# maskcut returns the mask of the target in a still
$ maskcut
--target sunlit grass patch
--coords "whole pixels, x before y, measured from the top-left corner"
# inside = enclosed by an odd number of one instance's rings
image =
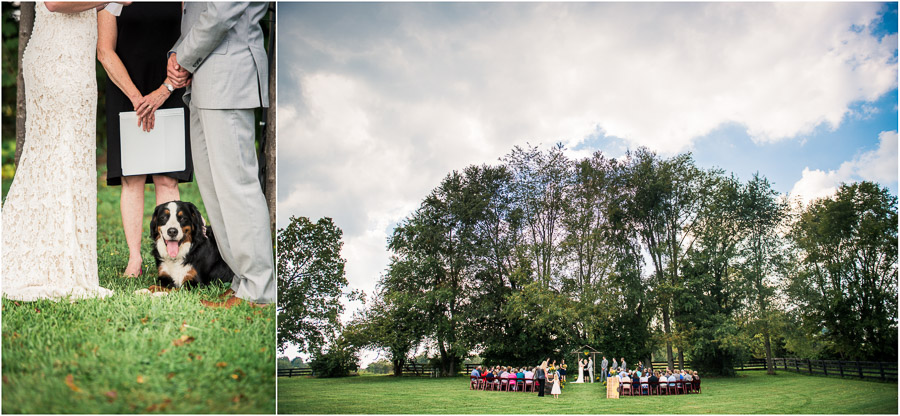
[[[300,413],[451,414],[581,414],[757,414],[864,413],[897,414],[897,384],[847,379],[808,376],[782,371],[774,376],[767,376],[762,371],[747,371],[734,378],[703,378],[702,383],[703,393],[672,396],[648,396],[607,399],[603,384],[568,384],[558,400],[550,396],[538,397],[536,393],[481,391],[468,390],[468,377],[459,377],[438,379],[409,377],[367,376],[332,379],[300,378],[278,378],[278,410],[280,414]]]
[[[258,308],[242,305],[229,309],[207,309],[200,304],[200,299],[213,300],[227,288],[221,285],[195,290],[174,292],[165,296],[136,295],[133,291],[154,284],[156,275],[148,236],[143,241],[144,275],[138,279],[119,276],[129,260],[118,209],[119,187],[106,187],[102,180],[98,187],[98,262],[101,286],[116,291],[112,297],[71,302],[16,302],[3,299],[2,345],[3,413],[273,413],[275,409],[275,311],[273,306]],[[195,184],[181,184],[181,199],[193,202],[206,215]],[[155,201],[151,185],[145,195],[145,231],[148,227]]]

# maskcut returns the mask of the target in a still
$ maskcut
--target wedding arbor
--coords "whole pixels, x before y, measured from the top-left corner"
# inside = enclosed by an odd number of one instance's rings
[[[595,370],[597,362],[596,355],[600,353],[599,351],[587,345],[583,345],[582,347],[574,349],[569,353],[577,357],[575,361],[577,363],[581,359],[590,356],[592,365],[592,370]],[[589,371],[586,367],[584,371]],[[596,373],[596,370],[591,372]]]

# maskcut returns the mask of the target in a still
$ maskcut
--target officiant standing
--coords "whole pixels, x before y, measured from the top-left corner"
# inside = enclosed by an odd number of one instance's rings
[[[143,110],[147,115],[138,121],[145,132],[154,128],[156,109],[185,108],[182,98],[184,90],[175,88],[166,73],[166,54],[181,34],[181,2],[135,2],[126,7],[113,3],[97,14],[98,25],[97,56],[107,74],[106,98],[107,154],[107,186],[121,186],[120,207],[125,238],[129,249],[128,263],[122,274],[127,277],[142,275],[141,245],[144,208],[144,189],[147,182],[155,185],[156,205],[180,199],[178,182],[192,182],[192,164],[188,125],[185,121],[185,170],[176,172],[161,172],[145,175],[123,176],[120,137],[119,113]],[[187,109],[184,120],[188,120]]]
[[[221,303],[202,301],[208,307],[230,307],[245,301],[258,304],[274,303],[275,297],[274,263],[268,209],[258,177],[259,172],[255,143],[255,108],[268,107],[268,62],[263,43],[263,33],[259,23],[268,11],[268,3],[186,2],[181,25],[182,35],[170,50],[166,72],[179,85],[190,82],[183,100],[189,104],[192,151],[197,182],[223,259],[236,274]]]

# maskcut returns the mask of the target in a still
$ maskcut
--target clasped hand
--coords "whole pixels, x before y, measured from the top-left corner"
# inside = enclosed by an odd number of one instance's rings
[[[138,126],[142,128],[145,132],[151,131],[155,125],[155,110],[159,108],[168,98],[172,94],[163,86],[142,97],[133,103],[138,121]]]
[[[178,64],[176,53],[171,53],[168,59],[167,70],[167,75],[174,88],[181,88],[186,87],[191,84],[192,74]]]
[[[132,102],[138,119],[138,126],[147,132],[151,131],[155,125],[155,110],[161,106],[171,94],[163,85],[156,90]],[[172,53],[168,58],[167,71],[167,78],[165,82],[175,88],[183,88],[191,84],[192,74],[179,65],[176,58],[176,54]]]

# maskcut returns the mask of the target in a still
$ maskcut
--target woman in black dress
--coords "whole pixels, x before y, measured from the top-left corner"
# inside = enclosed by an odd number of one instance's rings
[[[144,204],[144,186],[152,182],[155,186],[156,204],[180,199],[177,183],[192,181],[192,167],[188,126],[185,122],[186,170],[179,172],[161,172],[151,175],[123,176],[121,163],[119,117],[120,112],[136,111],[144,106],[152,108],[150,115],[139,121],[146,132],[153,128],[155,121],[153,111],[158,108],[184,108],[186,121],[190,118],[182,100],[183,90],[175,90],[166,75],[167,53],[180,36],[182,6],[180,2],[155,3],[135,2],[121,9],[121,15],[115,16],[109,9],[98,12],[98,58],[108,74],[106,90],[107,142],[107,186],[122,185],[120,206],[124,231],[129,250],[129,259],[124,276],[139,276],[142,272],[141,244]]]

